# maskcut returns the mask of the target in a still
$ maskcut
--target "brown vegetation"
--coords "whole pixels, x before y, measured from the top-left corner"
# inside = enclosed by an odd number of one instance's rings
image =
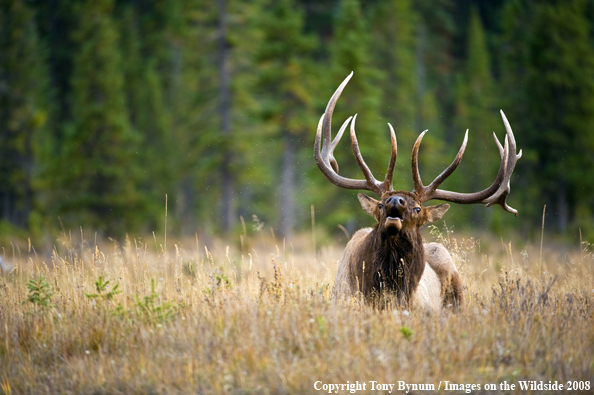
[[[222,247],[195,245],[196,241],[176,245],[166,257],[163,251],[137,241],[95,249],[79,242],[60,245],[52,260],[38,257],[33,252],[9,261],[18,267],[10,274],[0,276],[0,393],[25,394],[85,393],[102,394],[193,393],[216,394],[260,393],[313,393],[314,381],[341,383],[373,380],[382,383],[434,383],[444,380],[459,383],[494,383],[524,380],[592,380],[594,376],[594,314],[593,257],[587,249],[568,256],[546,249],[540,266],[538,247],[512,253],[512,244],[497,248],[498,242],[457,239],[450,234],[435,234],[436,240],[447,247],[460,271],[465,285],[465,309],[457,315],[445,310],[433,315],[391,308],[396,304],[386,298],[380,310],[353,298],[351,305],[335,308],[330,297],[341,248],[323,250],[318,254],[294,252],[288,243],[285,248],[251,240],[254,248],[244,254]],[[48,305],[30,302],[27,281],[44,276],[52,293]],[[111,283],[101,292],[97,291],[98,276]],[[107,296],[117,283],[122,292]]]

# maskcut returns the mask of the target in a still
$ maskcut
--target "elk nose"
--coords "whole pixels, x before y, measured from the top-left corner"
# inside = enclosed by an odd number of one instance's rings
[[[389,201],[390,203],[397,206],[404,207],[406,206],[406,200],[399,196],[394,196],[389,199]]]

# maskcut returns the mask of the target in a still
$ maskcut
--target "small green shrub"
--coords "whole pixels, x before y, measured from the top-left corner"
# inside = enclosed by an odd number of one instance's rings
[[[154,279],[151,279],[151,294],[145,297],[141,301],[137,296],[136,310],[140,317],[151,323],[163,323],[168,321],[174,317],[176,313],[176,308],[174,304],[170,302],[163,302],[158,305],[158,295],[155,291],[155,284]]]
[[[116,284],[110,291],[108,288],[110,281],[104,281],[103,276],[99,276],[99,279],[95,282],[96,292],[98,293],[93,294],[89,294],[85,293],[85,296],[90,299],[93,299],[103,301],[111,301],[114,296],[122,292],[119,288],[119,284]]]
[[[410,341],[413,335],[413,331],[409,327],[403,326],[400,329],[400,331],[405,339],[408,341]]]
[[[209,296],[213,296],[216,291],[228,290],[231,289],[231,281],[228,276],[224,273],[224,269],[221,265],[221,267],[214,270],[210,277],[211,286],[205,287],[202,291],[203,295],[207,297]]]
[[[27,300],[35,305],[40,307],[44,309],[48,309],[54,307],[51,303],[51,298],[54,294],[48,282],[41,276],[37,281],[32,279],[28,282],[27,287],[29,292]]]

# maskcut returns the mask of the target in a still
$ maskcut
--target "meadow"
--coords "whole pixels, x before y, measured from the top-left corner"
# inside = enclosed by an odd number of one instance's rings
[[[7,394],[311,394],[326,384],[367,383],[359,393],[378,393],[379,384],[395,384],[393,393],[398,393],[399,383],[433,385],[443,393],[445,382],[463,386],[449,393],[469,393],[465,385],[478,384],[471,393],[493,393],[486,385],[513,384],[517,392],[520,381],[581,385],[585,393],[592,393],[594,381],[594,257],[589,243],[565,252],[546,244],[514,246],[515,241],[466,239],[443,229],[431,228],[425,234],[428,241],[442,241],[453,256],[465,283],[465,307],[458,314],[446,308],[436,315],[392,306],[388,299],[380,310],[355,299],[336,307],[330,297],[343,245],[323,246],[314,254],[309,237],[303,236],[290,244],[260,235],[242,237],[240,242],[193,238],[167,242],[155,238],[97,242],[63,234],[50,257],[39,254],[31,247],[3,253],[13,268],[0,276],[0,393]],[[412,393],[437,393],[429,387],[410,387]],[[530,389],[525,393],[544,392]]]

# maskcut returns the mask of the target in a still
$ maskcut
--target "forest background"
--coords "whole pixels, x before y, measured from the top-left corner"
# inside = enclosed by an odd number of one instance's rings
[[[419,133],[429,128],[420,151],[421,174],[429,181],[451,162],[461,143],[466,129],[470,129],[469,144],[460,167],[442,187],[462,192],[477,191],[491,184],[500,160],[491,132],[505,135],[498,109],[505,111],[523,153],[511,181],[510,205],[520,210],[518,219],[497,208],[454,206],[447,217],[448,224],[468,233],[479,228],[500,236],[512,230],[527,240],[540,237],[543,206],[547,204],[547,229],[566,239],[594,239],[594,1],[588,0],[416,0],[249,0],[0,0],[0,240],[4,244],[16,238],[50,246],[57,232],[89,230],[104,238],[163,231],[167,195],[168,233],[175,235],[220,235],[272,229],[278,237],[289,238],[311,227],[313,206],[318,237],[339,238],[373,221],[360,209],[355,191],[342,190],[327,182],[312,158],[316,126],[333,91],[352,70],[355,74],[338,103],[333,122],[334,134],[346,118],[358,112],[357,131],[362,153],[376,177],[383,177],[389,157],[389,121],[397,132],[399,155],[394,180],[395,189],[411,190],[410,150]],[[336,153],[342,176],[362,178],[345,136]]]

